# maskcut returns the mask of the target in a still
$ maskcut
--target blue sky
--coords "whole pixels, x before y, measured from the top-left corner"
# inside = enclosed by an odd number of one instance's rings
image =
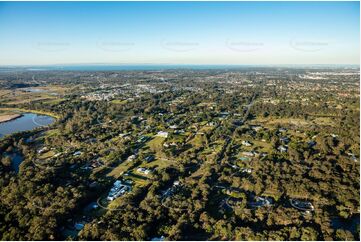
[[[0,65],[30,65],[95,63],[152,64],[323,64],[359,64],[360,39],[359,12],[359,2],[0,2]]]

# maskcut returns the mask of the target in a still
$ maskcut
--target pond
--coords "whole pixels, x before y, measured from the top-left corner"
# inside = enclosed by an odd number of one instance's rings
[[[20,117],[6,122],[0,123],[0,138],[6,135],[12,134],[17,132],[28,131],[39,127],[43,127],[52,124],[55,120],[55,118],[46,115],[42,115],[33,113],[25,113]]]
[[[17,152],[14,152],[10,153],[4,153],[5,157],[10,157],[11,161],[11,166],[13,170],[17,173],[19,172],[19,166],[23,160],[23,156],[19,153]]]
[[[340,217],[335,217],[331,219],[331,225],[333,229],[341,229],[348,230],[354,234],[357,233],[357,227],[359,226],[360,222],[360,214],[356,214],[351,217],[352,218],[346,219],[344,219]]]
[[[25,88],[24,90],[28,92],[37,93],[45,93],[48,91],[46,90],[34,88]]]
[[[49,92],[49,90],[36,88],[24,88],[26,89],[21,89],[27,92],[36,93],[46,93],[51,95],[56,96],[59,94],[55,92]]]

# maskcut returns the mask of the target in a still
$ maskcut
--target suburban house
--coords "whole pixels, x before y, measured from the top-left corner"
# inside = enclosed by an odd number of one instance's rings
[[[140,167],[136,169],[138,170],[137,171],[146,175],[147,175],[153,172],[151,171],[153,170],[146,168]]]
[[[242,168],[240,171],[243,173],[248,173],[248,174],[252,173],[252,169],[250,168]]]
[[[123,183],[119,180],[118,180],[114,182],[113,186],[109,192],[107,198],[108,201],[112,201],[118,197],[122,195],[131,190],[131,186]]]
[[[255,156],[254,152],[248,152],[246,151],[241,153],[245,156],[251,157]]]
[[[148,162],[150,162],[154,160],[155,158],[155,156],[153,155],[149,155],[145,157],[145,161]]]
[[[282,133],[287,131],[287,129],[285,128],[279,128],[279,130],[278,131]]]
[[[38,150],[38,154],[41,154],[48,151],[49,149],[46,147],[44,147]]]
[[[75,151],[73,155],[75,156],[78,156],[82,154],[82,152],[81,151],[77,151],[76,152]]]
[[[281,145],[281,147],[280,145],[277,149],[282,153],[287,151],[287,147]]]
[[[241,144],[248,147],[253,145],[248,141],[242,141]]]
[[[281,136],[280,141],[286,144],[291,140],[287,137],[282,137]]]
[[[158,137],[162,137],[167,138],[168,136],[168,132],[164,131],[160,131],[155,135]]]

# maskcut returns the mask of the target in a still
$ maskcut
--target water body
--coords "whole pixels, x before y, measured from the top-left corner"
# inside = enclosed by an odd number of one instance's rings
[[[96,64],[92,65],[90,64],[88,65],[62,65],[64,66],[56,65],[49,66],[27,67],[0,67],[0,72],[26,71],[152,71],[175,70],[222,70],[229,69],[227,70],[236,69],[242,69],[253,67],[265,67],[260,65],[190,65],[182,64],[184,65],[166,64],[147,64],[131,65],[133,64],[109,65]]]
[[[230,65],[71,65],[67,66],[47,67],[53,70],[78,71],[154,71],[171,70],[186,69],[193,70],[224,69],[232,69],[236,68],[247,67],[248,66]]]
[[[215,65],[177,64],[111,64],[78,64],[74,65],[55,65],[33,66],[0,66],[0,72],[8,72],[31,71],[151,71],[174,70],[180,69],[201,70],[223,70],[246,69],[251,68],[255,69],[262,68],[299,68],[320,69],[318,68],[327,69],[343,68],[352,69],[357,69],[360,67],[357,65],[321,65],[323,64],[315,65],[238,65],[234,64],[224,65]]]
[[[23,90],[26,90],[24,91],[35,93],[45,93],[48,91],[46,90],[35,88],[27,88]]]
[[[9,135],[17,132],[28,131],[36,128],[41,127],[47,126],[53,123],[55,120],[54,118],[46,115],[41,115],[33,113],[24,113],[23,116],[13,120],[6,122],[0,123],[0,138],[6,135]]]
[[[23,160],[23,156],[19,153],[18,152],[15,152],[11,153],[4,153],[5,157],[10,157],[11,159],[11,166],[13,170],[17,173],[18,173],[19,169],[19,165],[21,164]]]
[[[331,226],[335,229],[341,229],[348,230],[354,234],[358,233],[357,232],[357,228],[360,224],[360,214],[356,214],[351,217],[352,218],[346,219],[344,219],[340,217],[334,217],[331,221]]]
[[[24,88],[26,89],[21,89],[27,91],[27,92],[36,93],[47,93],[51,95],[56,96],[59,94],[54,92],[49,93],[49,91],[44,89],[34,88]]]

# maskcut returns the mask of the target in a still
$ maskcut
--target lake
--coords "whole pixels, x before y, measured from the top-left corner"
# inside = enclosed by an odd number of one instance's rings
[[[26,131],[41,127],[47,126],[51,124],[55,121],[55,118],[46,115],[42,115],[33,113],[24,113],[23,116],[13,120],[1,123],[0,124],[0,138],[6,135],[12,134],[18,132]]]

